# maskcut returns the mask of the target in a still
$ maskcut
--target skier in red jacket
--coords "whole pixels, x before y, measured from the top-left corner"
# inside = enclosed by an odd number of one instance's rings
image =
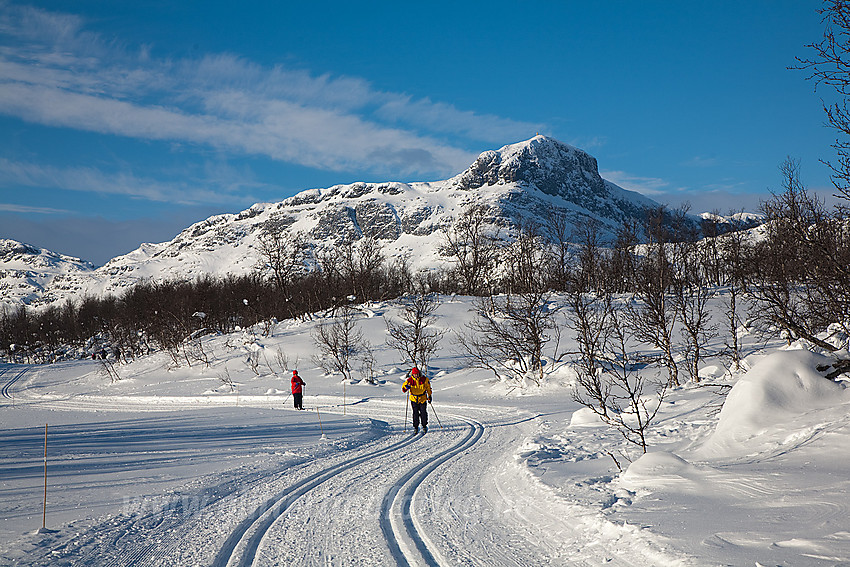
[[[297,370],[293,370],[291,382],[291,389],[294,401],[294,407],[299,410],[303,410],[303,391],[302,387],[307,384],[299,377]]]

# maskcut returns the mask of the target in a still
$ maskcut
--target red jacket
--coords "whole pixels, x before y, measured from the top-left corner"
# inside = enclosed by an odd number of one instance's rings
[[[291,381],[291,390],[293,394],[302,394],[302,386],[307,384],[296,374],[293,374]]]

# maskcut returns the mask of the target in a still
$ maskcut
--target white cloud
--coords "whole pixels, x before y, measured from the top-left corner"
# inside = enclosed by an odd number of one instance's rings
[[[0,113],[39,124],[149,140],[164,140],[198,144],[247,155],[262,155],[279,161],[332,170],[361,169],[384,173],[458,173],[478,155],[440,138],[448,136],[503,144],[531,136],[543,126],[457,109],[452,105],[374,89],[369,82],[359,78],[317,75],[281,67],[265,67],[229,54],[210,55],[197,60],[155,60],[143,46],[136,53],[117,48],[85,30],[84,22],[78,17],[12,6],[0,20],[0,38],[13,39],[0,49]]]
[[[532,138],[536,132],[546,129],[544,125],[520,122],[491,115],[482,115],[469,111],[462,111],[449,104],[432,102],[428,99],[413,100],[409,95],[387,95],[387,101],[377,110],[376,115],[388,120],[416,125],[435,132],[444,132],[495,143],[502,145],[522,139]]]
[[[69,210],[46,207],[28,206],[9,203],[0,203],[0,212],[6,212],[26,214],[43,214],[47,215],[56,214],[66,214],[71,212]]]
[[[0,159],[0,184],[14,186],[34,188],[60,188],[64,190],[119,195],[152,201],[165,202],[180,204],[205,204],[230,202],[233,198],[234,187],[227,191],[220,186],[208,187],[198,187],[188,183],[171,183],[141,178],[128,173],[106,173],[96,169],[87,167],[62,168],[51,166]],[[25,211],[23,207],[16,210],[0,206],[0,210],[11,212],[66,212],[59,210],[44,209]]]
[[[616,184],[625,189],[638,192],[642,194],[650,196],[670,192],[670,183],[660,178],[635,176],[622,171],[601,171],[600,175],[604,178]]]
[[[28,6],[17,6],[5,1],[0,3],[2,10],[0,14],[0,33],[9,35],[24,39],[40,39],[48,36],[55,44],[66,44],[71,40],[78,39],[83,22],[80,17],[69,14],[50,12]]]

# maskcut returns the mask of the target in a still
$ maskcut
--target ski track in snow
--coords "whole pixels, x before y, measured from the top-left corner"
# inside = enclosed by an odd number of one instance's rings
[[[13,402],[12,388],[19,380],[27,374],[29,367],[23,367],[8,366],[0,368],[0,381],[6,381],[2,388],[2,397]]]
[[[447,404],[440,425],[433,414],[429,434],[418,436],[401,432],[401,410],[385,400],[362,400],[346,407],[348,415],[389,419],[390,431],[373,440],[319,454],[313,458],[247,472],[238,470],[199,480],[200,492],[166,508],[114,516],[41,550],[42,557],[32,557],[31,565],[212,565],[218,567],[282,565],[488,565],[523,566],[546,565],[611,565],[686,564],[657,551],[651,542],[644,542],[637,529],[615,525],[565,501],[535,483],[513,459],[514,452],[533,427],[534,414],[518,409]],[[41,396],[24,401],[52,409],[80,409],[91,411],[142,404],[143,400],[88,396]],[[9,390],[27,371],[8,367],[1,376]],[[320,396],[324,413],[341,413],[333,396]],[[198,399],[185,398],[182,407],[199,407]],[[177,409],[179,397],[166,402]]]
[[[257,553],[266,534],[278,518],[284,514],[296,501],[318,486],[351,469],[373,459],[394,453],[416,439],[412,435],[403,438],[387,447],[374,450],[326,468],[303,479],[298,485],[290,487],[266,502],[241,523],[228,537],[212,564],[215,567],[225,567],[232,564],[241,567],[253,565]]]
[[[380,525],[393,557],[398,565],[418,565],[423,563],[429,565],[443,565],[448,563],[444,560],[438,561],[439,554],[434,545],[428,538],[422,521],[414,515],[412,504],[417,491],[427,477],[452,457],[469,448],[481,439],[485,428],[478,422],[461,417],[457,417],[468,425],[469,431],[458,443],[439,453],[426,462],[410,469],[384,499],[384,504],[382,508]]]
[[[494,418],[490,407],[477,409],[489,424],[459,415],[449,415],[444,430],[432,428],[425,437],[406,437],[397,443],[325,469],[301,481],[301,488],[288,491],[272,504],[277,510],[264,511],[258,522],[249,519],[247,529],[238,531],[240,543],[227,545],[213,565],[409,565],[504,565],[509,566],[570,565],[689,565],[689,560],[664,551],[635,526],[617,526],[595,513],[563,501],[531,479],[513,462],[493,468],[494,451],[510,455],[522,435],[516,424],[530,422],[529,415],[511,420]],[[380,525],[380,535],[373,529]]]

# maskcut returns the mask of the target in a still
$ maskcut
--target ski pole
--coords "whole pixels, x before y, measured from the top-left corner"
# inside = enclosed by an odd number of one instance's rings
[[[431,401],[429,399],[429,405],[431,405],[431,407],[437,420],[439,425],[442,431],[443,427],[438,416],[436,411]]]
[[[404,390],[404,386],[407,382],[411,375],[410,371],[408,371],[405,376],[405,381],[404,381],[402,390],[404,394],[405,398],[405,411],[404,432],[406,432],[406,427],[408,412],[408,407],[412,404],[408,398],[408,393]]]

